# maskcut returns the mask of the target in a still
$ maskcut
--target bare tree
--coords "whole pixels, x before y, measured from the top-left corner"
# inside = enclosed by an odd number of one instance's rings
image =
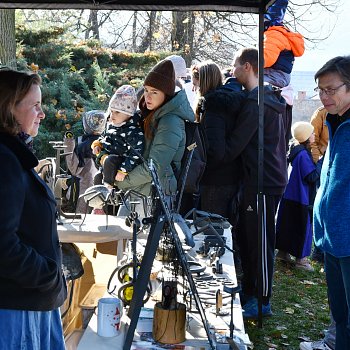
[[[145,52],[147,49],[152,50],[153,46],[153,35],[156,31],[157,32],[160,14],[158,13],[157,15],[157,11],[150,11],[149,16],[149,20],[147,28],[140,45],[139,46],[137,50],[139,52]]]
[[[15,9],[0,9],[0,64],[5,65],[11,68],[16,69],[17,66],[16,61],[16,51],[15,28]]]
[[[50,13],[50,24],[62,22],[76,37],[91,37],[100,38],[104,44],[115,49],[122,49],[141,53],[148,50],[177,51],[184,57],[188,66],[194,61],[210,58],[223,66],[229,64],[234,51],[243,46],[256,46],[258,34],[258,16],[253,14],[203,11],[181,12],[155,11],[92,11],[71,11],[45,11]],[[300,32],[305,38],[308,46],[314,46],[329,36],[335,24],[337,8],[341,0],[289,0],[288,10],[285,19],[285,23],[290,29]],[[315,25],[315,19],[325,12],[329,14],[330,19],[325,23]],[[31,13],[31,18],[27,14],[25,25],[34,18],[32,10],[23,12]]]
[[[137,16],[138,12],[136,11],[134,11],[133,15],[133,19],[132,36],[132,51],[135,52],[136,52],[136,46],[137,36],[136,38],[137,32]]]
[[[88,21],[88,27],[86,28],[85,35],[85,39],[89,39],[90,37],[90,31],[92,34],[92,38],[99,40],[100,38],[99,30],[98,15],[98,10],[90,10],[90,13]]]
[[[180,51],[183,55],[187,65],[191,65],[192,60],[193,56],[193,52],[194,32],[195,16],[193,12],[173,12],[172,15],[171,45],[172,51]]]

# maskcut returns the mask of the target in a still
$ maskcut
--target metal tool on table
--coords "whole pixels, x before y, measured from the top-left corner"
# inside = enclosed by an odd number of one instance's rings
[[[130,259],[124,264],[118,267],[112,272],[107,285],[107,289],[108,293],[113,295],[115,294],[116,286],[112,287],[112,279],[117,272],[119,282],[122,283],[117,292],[118,298],[122,300],[125,306],[130,304],[134,294],[134,288],[141,263],[138,258],[137,253],[137,237],[141,228],[141,222],[138,214],[135,210],[135,205],[140,203],[136,201],[128,204],[132,206],[127,208],[130,214],[126,217],[125,222],[127,226],[132,227],[132,238],[130,242],[130,247],[129,251],[131,255]],[[145,203],[145,196],[136,192],[130,191],[123,196],[123,201],[125,204],[130,196],[137,196]],[[151,285],[149,282],[144,295],[143,303],[146,303],[149,299],[151,295]]]
[[[232,340],[233,336],[234,325],[233,318],[233,309],[234,301],[236,297],[236,294],[240,292],[241,291],[241,287],[240,285],[236,285],[229,283],[225,283],[223,289],[223,291],[230,294],[231,296],[231,309],[230,328],[230,337]]]
[[[66,182],[71,176],[66,173],[61,173],[61,164],[60,166],[61,161],[61,157],[73,153],[71,152],[65,153],[64,151],[67,147],[63,141],[50,141],[49,143],[51,144],[54,150],[56,150],[56,154],[54,172],[54,181],[53,192],[56,200],[57,206],[57,219],[59,224],[63,224],[61,217],[68,218],[68,219],[81,218],[81,215],[79,214],[66,213],[62,211],[62,196],[63,198],[62,192],[65,186],[66,186]]]

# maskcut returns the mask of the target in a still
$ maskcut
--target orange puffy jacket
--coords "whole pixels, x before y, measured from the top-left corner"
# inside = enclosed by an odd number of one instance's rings
[[[302,56],[305,50],[304,43],[304,39],[302,35],[298,33],[289,31],[288,29],[282,26],[270,26],[264,33],[264,68],[271,67],[277,60],[282,50],[286,50],[291,51],[296,58]]]

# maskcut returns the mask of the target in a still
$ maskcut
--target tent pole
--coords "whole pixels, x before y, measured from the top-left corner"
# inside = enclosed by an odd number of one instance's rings
[[[262,253],[263,246],[264,224],[264,207],[263,184],[264,162],[264,80],[264,55],[263,46],[264,24],[264,14],[265,8],[263,4],[259,7],[259,36],[258,40],[259,46],[258,50],[259,52],[258,80],[259,84],[258,91],[259,123],[258,130],[258,193],[257,199],[258,207],[258,267],[258,275],[257,285],[258,293],[258,327],[262,329],[262,309],[263,287],[263,270],[262,266],[263,262],[263,251]]]

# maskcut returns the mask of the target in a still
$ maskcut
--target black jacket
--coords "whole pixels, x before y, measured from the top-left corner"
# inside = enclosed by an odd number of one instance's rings
[[[286,155],[285,130],[284,122],[286,107],[285,101],[270,86],[264,86],[264,158],[263,193],[271,195],[282,195],[288,180]],[[258,182],[258,130],[259,120],[258,97],[258,87],[250,92],[242,109],[239,114],[237,121],[237,126],[228,141],[227,149],[231,152],[226,154],[225,161],[229,162],[241,155],[244,168],[244,182],[245,188],[249,191],[257,192]]]
[[[209,92],[203,97],[202,108],[203,113],[201,121],[203,125],[206,137],[207,147],[207,165],[201,183],[205,185],[229,185],[236,184],[240,181],[242,173],[242,166],[239,158],[224,162],[225,157],[229,150],[227,149],[228,145],[226,141],[230,136],[236,125],[236,120],[239,112],[242,107],[245,97],[244,93],[240,92],[235,92],[227,90],[223,87]]]
[[[43,311],[49,311],[57,308],[63,304],[67,293],[61,265],[61,251],[57,232],[56,215],[56,203],[51,191],[39,177],[33,169],[38,163],[37,159],[24,143],[17,138],[0,132],[0,161],[2,168],[0,174],[0,309],[9,309]]]
[[[117,169],[127,173],[131,172],[137,165],[143,163],[138,154],[143,155],[145,144],[145,139],[140,125],[139,124],[140,117],[136,112],[135,115],[120,126],[116,126],[110,123],[104,134],[99,139],[100,142],[103,148],[97,159],[97,164],[100,165],[99,160],[105,155],[114,154],[123,157],[120,167]]]

